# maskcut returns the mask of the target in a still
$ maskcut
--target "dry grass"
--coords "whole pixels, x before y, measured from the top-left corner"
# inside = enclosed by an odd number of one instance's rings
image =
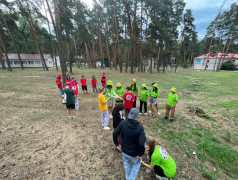
[[[124,170],[121,156],[114,149],[114,145],[112,141],[112,131],[103,132],[100,121],[100,112],[97,100],[97,95],[92,92],[90,80],[92,75],[96,76],[100,85],[100,73],[106,72],[107,80],[112,80],[114,84],[121,82],[124,86],[129,85],[132,78],[136,78],[139,85],[146,83],[149,88],[152,81],[158,82],[161,93],[159,104],[162,115],[154,119],[148,116],[140,116],[139,120],[143,125],[147,135],[155,137],[158,142],[164,146],[177,163],[177,174],[175,179],[226,179],[237,178],[237,173],[233,171],[228,171],[219,165],[219,159],[206,152],[198,157],[191,154],[195,151],[201,151],[200,143],[205,140],[203,135],[198,135],[202,129],[216,139],[218,144],[223,147],[230,146],[231,152],[237,155],[238,145],[237,120],[238,116],[236,104],[227,102],[238,101],[238,91],[237,84],[238,74],[234,72],[200,72],[188,70],[183,70],[176,74],[171,73],[161,74],[138,73],[133,75],[127,74],[121,74],[117,71],[103,70],[74,69],[74,76],[79,80],[84,73],[88,81],[90,95],[84,95],[80,89],[79,98],[80,110],[78,111],[76,120],[67,120],[66,115],[66,109],[59,98],[59,92],[55,83],[56,71],[52,68],[48,73],[38,69],[27,69],[23,71],[14,68],[14,72],[0,71],[0,107],[1,111],[0,132],[0,179],[124,179]],[[176,120],[173,124],[163,120],[164,108],[168,91],[173,86],[177,87],[178,91],[183,90],[190,91],[192,96],[184,96],[178,92],[180,96],[179,103],[176,109]],[[213,116],[212,120],[201,118],[183,109],[188,106],[197,106]],[[136,179],[154,179],[154,173],[146,174],[142,167]],[[197,82],[202,86],[194,87],[190,85]]]

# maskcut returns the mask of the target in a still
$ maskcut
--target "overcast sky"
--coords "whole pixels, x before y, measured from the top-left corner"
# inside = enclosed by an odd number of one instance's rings
[[[192,9],[192,12],[195,19],[196,31],[198,32],[198,36],[199,40],[203,39],[206,33],[206,29],[209,25],[212,20],[214,20],[219,11],[222,4],[224,0],[183,0],[186,2],[186,6],[185,9]],[[235,0],[226,0],[226,2],[222,10],[227,10],[230,6],[231,3],[237,1]],[[81,0],[84,2],[91,8],[93,5],[93,4],[92,0]]]

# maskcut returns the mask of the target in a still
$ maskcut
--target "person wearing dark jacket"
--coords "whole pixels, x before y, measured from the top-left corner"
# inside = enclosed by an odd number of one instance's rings
[[[143,126],[136,120],[138,117],[139,113],[138,109],[134,108],[132,108],[128,117],[128,120],[122,121],[121,122],[116,128],[113,133],[113,140],[115,145],[122,151],[123,163],[125,168],[125,172],[126,180],[135,180],[141,164],[141,156],[144,155],[145,149],[144,145],[146,141],[146,138]],[[122,141],[122,145],[120,147],[119,141],[118,143],[118,137],[121,132]]]
[[[124,108],[124,104],[120,102],[118,103],[116,103],[115,108],[114,108],[112,113],[113,119],[113,128],[115,129],[120,123],[120,122],[124,120],[122,114],[122,112]],[[121,133],[118,137],[118,141],[120,145],[122,144]],[[116,147],[116,149],[115,150],[121,153],[121,150]]]

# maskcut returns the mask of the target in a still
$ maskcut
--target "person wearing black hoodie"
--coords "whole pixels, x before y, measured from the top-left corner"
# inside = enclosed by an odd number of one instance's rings
[[[116,128],[120,123],[120,122],[124,120],[122,114],[122,112],[124,108],[124,104],[121,102],[117,103],[116,102],[115,108],[114,108],[112,113],[113,119],[113,128],[116,129]],[[120,145],[122,144],[121,133],[118,137],[118,141]],[[116,147],[116,149],[115,150],[121,153],[121,150]]]
[[[121,122],[116,128],[113,133],[113,140],[118,149],[121,149],[122,152],[123,162],[125,168],[125,172],[126,180],[135,180],[141,164],[141,156],[144,155],[145,149],[144,145],[146,141],[146,138],[143,126],[136,120],[138,117],[139,113],[138,109],[134,108],[132,108],[128,117],[128,120],[122,121]],[[121,147],[118,141],[118,137],[121,133],[122,140],[122,144]]]

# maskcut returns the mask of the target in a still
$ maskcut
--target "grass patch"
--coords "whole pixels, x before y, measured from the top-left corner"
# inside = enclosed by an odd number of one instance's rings
[[[234,109],[232,108],[238,109],[238,101],[234,100],[236,101],[233,101],[223,102],[217,105],[218,107],[225,108],[230,108]]]

